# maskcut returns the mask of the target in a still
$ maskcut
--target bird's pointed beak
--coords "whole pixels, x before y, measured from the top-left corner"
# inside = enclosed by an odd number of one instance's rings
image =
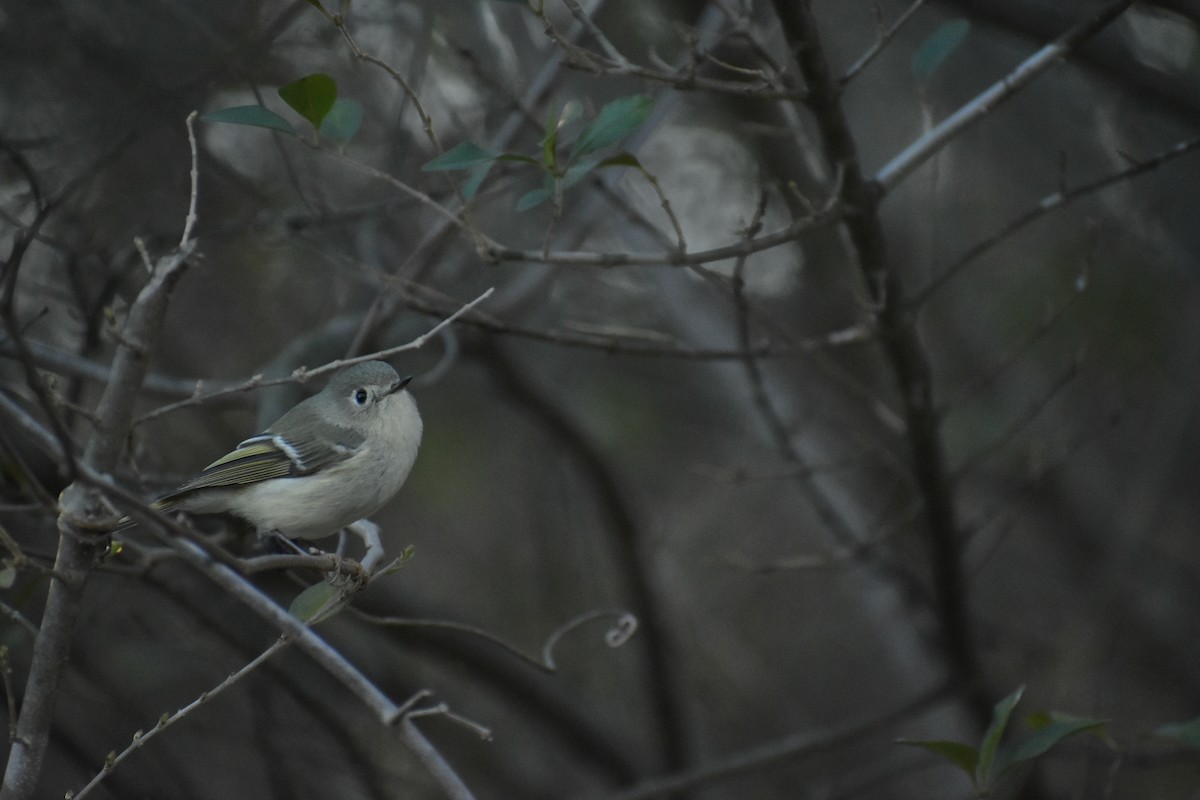
[[[414,376],[410,375],[400,379],[388,392],[388,394],[392,394],[397,393],[405,389],[410,382],[412,381]]]

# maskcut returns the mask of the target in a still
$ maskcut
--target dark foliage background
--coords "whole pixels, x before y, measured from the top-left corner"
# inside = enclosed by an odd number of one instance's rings
[[[146,276],[133,238],[159,253],[178,241],[189,193],[186,114],[261,102],[291,120],[302,136],[200,121],[198,255],[174,292],[138,414],[190,396],[197,379],[214,385],[404,343],[492,286],[496,293],[426,348],[392,359],[414,382],[427,433],[411,480],[377,519],[390,551],[414,544],[412,564],[355,599],[368,613],[469,623],[532,655],[571,618],[596,609],[631,609],[642,627],[621,649],[604,645],[606,619],[568,632],[554,649],[559,671],[545,676],[491,643],[458,630],[377,626],[346,611],[319,630],[397,701],[421,689],[494,732],[490,743],[443,716],[419,723],[444,758],[479,798],[633,796],[653,776],[715,769],[687,797],[962,798],[971,785],[953,766],[894,738],[980,740],[993,702],[1026,684],[1018,716],[1046,708],[1106,719],[1108,739],[1076,737],[999,785],[1001,797],[1198,796],[1200,758],[1152,731],[1200,715],[1200,523],[1197,396],[1200,159],[1187,153],[1137,168],[1200,132],[1200,5],[1187,1],[1138,3],[1073,54],[954,139],[872,208],[839,209],[836,221],[751,256],[690,266],[559,264],[542,252],[672,253],[675,233],[651,184],[632,169],[601,170],[564,193],[561,212],[513,207],[540,179],[523,164],[500,164],[472,203],[472,225],[526,258],[483,259],[472,238],[381,176],[389,176],[456,210],[455,174],[421,171],[437,153],[399,82],[354,54],[335,26],[307,2],[7,2],[0,10],[0,246],[6,254],[46,201],[55,205],[18,268],[15,317],[74,437],[85,442],[122,321]],[[649,92],[655,111],[623,144],[660,183],[691,254],[782,228],[845,186],[818,113],[794,99],[764,99],[748,69],[779,70],[784,91],[805,86],[778,2],[585,3],[587,16],[629,60],[670,73],[697,39],[697,75],[756,87],[732,93],[573,65],[533,11],[518,2],[360,2],[346,16],[354,41],[412,86],[444,150],[464,141],[538,155],[549,109],[577,99],[586,122],[610,99]],[[99,567],[88,583],[38,792],[47,798],[84,785],[111,752],[260,653],[276,632],[175,558],[144,564],[131,555]],[[440,797],[444,791],[421,763],[317,665],[289,650],[122,764],[93,797]],[[925,3],[840,96],[867,177],[1053,37],[1100,10],[1091,0]],[[272,420],[303,391],[291,384],[191,405],[136,424],[119,479],[149,497]],[[62,470],[7,417],[0,417],[0,524],[36,562],[53,558]],[[952,546],[933,543],[904,386],[878,321],[881,302],[896,305],[929,367],[941,485],[952,497]],[[365,108],[363,126],[347,144],[320,143],[275,92],[281,84],[322,71]],[[814,2],[821,48],[836,78],[877,42],[877,18],[869,2]],[[903,298],[884,296],[863,276],[849,217],[876,213]],[[968,20],[966,40],[922,83],[912,59],[946,21]],[[38,621],[48,579],[36,569],[17,569],[3,602]],[[43,419],[8,329],[0,346],[3,390]],[[33,642],[29,631],[12,621],[1,629],[19,705]],[[548,3],[544,16],[567,41],[603,53],[563,3]],[[285,605],[299,589],[281,574],[254,578]],[[1062,208],[1043,200],[1118,176]],[[962,590],[948,594],[937,559],[950,560]],[[880,2],[888,26],[909,4]],[[963,630],[947,630],[947,603],[961,614]]]

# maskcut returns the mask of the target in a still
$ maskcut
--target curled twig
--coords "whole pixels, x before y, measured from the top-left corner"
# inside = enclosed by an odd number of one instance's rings
[[[550,634],[543,646],[541,659],[532,656],[478,626],[446,620],[420,619],[380,616],[351,608],[350,612],[373,624],[393,627],[424,628],[448,630],[473,635],[495,645],[524,663],[548,674],[558,671],[553,655],[554,649],[563,636],[589,622],[605,618],[615,618],[616,622],[605,634],[605,642],[609,647],[616,648],[625,644],[638,628],[638,619],[629,611],[609,608],[592,610],[572,618]]]

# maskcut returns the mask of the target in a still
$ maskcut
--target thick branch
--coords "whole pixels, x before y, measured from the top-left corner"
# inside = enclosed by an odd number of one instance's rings
[[[35,642],[28,679],[0,795],[0,800],[22,800],[33,797],[47,748],[58,688],[68,659],[75,621],[79,617],[82,594],[96,554],[97,539],[86,526],[109,515],[99,495],[76,481],[63,492],[58,526],[60,535],[54,571],[39,632]],[[132,418],[133,402],[144,378],[150,352],[159,334],[171,291],[184,269],[195,242],[186,238],[194,218],[194,199],[182,243],[174,253],[159,261],[131,309],[114,362],[110,378],[96,411],[94,432],[85,450],[81,465],[93,472],[108,473],[116,467]],[[71,443],[61,442],[66,457]],[[192,139],[191,125],[194,115],[188,119],[189,139]]]
[[[929,361],[902,303],[904,292],[899,271],[889,262],[884,235],[876,207],[880,197],[874,185],[863,177],[856,144],[841,105],[836,82],[830,71],[808,0],[774,0],[774,7],[809,90],[808,105],[814,115],[828,160],[843,172],[842,203],[852,210],[845,220],[851,248],[879,310],[880,332],[903,405],[912,470],[923,504],[936,607],[944,648],[954,676],[968,690],[974,710],[985,718],[990,712],[985,698],[977,694],[979,672],[967,618],[954,499],[946,471]]]

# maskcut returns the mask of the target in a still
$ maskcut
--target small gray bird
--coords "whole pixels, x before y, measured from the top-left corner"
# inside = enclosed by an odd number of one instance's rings
[[[327,536],[375,513],[394,496],[408,476],[417,455],[424,427],[415,402],[406,387],[412,377],[401,379],[391,366],[378,360],[356,364],[338,372],[321,392],[297,404],[264,432],[240,443],[237,448],[152,504],[161,511],[182,510],[194,513],[228,513],[246,520],[263,532],[277,531],[293,538],[310,539]]]

